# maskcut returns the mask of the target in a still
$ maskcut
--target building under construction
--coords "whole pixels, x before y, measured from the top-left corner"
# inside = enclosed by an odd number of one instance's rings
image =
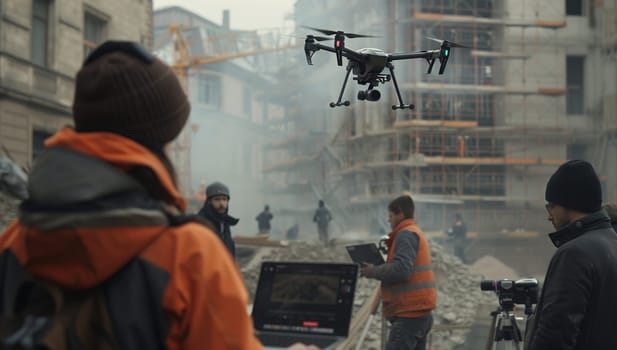
[[[549,230],[543,205],[545,184],[558,165],[569,159],[585,159],[593,163],[603,182],[606,202],[617,200],[617,159],[611,155],[615,152],[617,73],[615,66],[617,41],[617,1],[511,0],[391,0],[377,3],[369,0],[335,1],[297,0],[295,7],[296,24],[381,36],[374,39],[356,39],[345,42],[348,48],[378,47],[390,52],[405,52],[433,49],[439,46],[425,37],[451,40],[469,48],[454,49],[444,75],[426,74],[428,65],[422,60],[396,61],[395,68],[403,99],[416,105],[415,110],[392,111],[391,104],[398,103],[391,84],[379,86],[383,98],[378,102],[357,101],[355,93],[362,88],[350,79],[346,95],[352,106],[330,109],[327,104],[336,100],[345,72],[344,67],[337,67],[330,52],[317,52],[302,97],[311,101],[300,106],[291,99],[286,122],[295,137],[271,143],[270,147],[276,154],[266,166],[266,171],[284,179],[283,191],[297,201],[289,213],[299,221],[310,220],[310,210],[320,198],[332,209],[339,225],[349,229],[387,230],[387,202],[408,190],[416,201],[416,216],[426,230],[442,230],[452,223],[455,213],[462,213],[472,230],[483,232]]]

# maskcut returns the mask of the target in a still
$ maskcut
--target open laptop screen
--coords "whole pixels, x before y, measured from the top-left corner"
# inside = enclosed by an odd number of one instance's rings
[[[316,263],[263,262],[252,311],[255,329],[259,331],[276,331],[344,336],[348,333],[357,277],[357,264]]]

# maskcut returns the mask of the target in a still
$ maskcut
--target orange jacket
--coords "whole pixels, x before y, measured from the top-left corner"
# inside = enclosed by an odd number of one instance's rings
[[[19,219],[10,225],[0,239],[0,283],[8,292],[0,295],[1,300],[16,289],[15,276],[24,268],[34,275],[69,289],[82,289],[103,285],[109,311],[119,340],[124,349],[166,348],[173,349],[262,349],[254,334],[251,318],[247,313],[248,295],[237,266],[219,239],[207,227],[195,222],[172,224],[169,218],[184,211],[185,203],[175,188],[168,173],[156,156],[140,145],[124,137],[110,133],[78,133],[68,128],[60,131],[46,142],[48,149],[37,160],[31,174],[30,199],[23,204]],[[138,183],[124,172],[136,166],[144,166],[151,169],[164,188],[174,199],[173,205],[164,205],[148,196]],[[0,305],[8,301],[0,300]]]
[[[413,272],[407,281],[400,283],[392,283],[382,282],[382,288],[383,312],[386,317],[404,317],[411,318],[420,317],[428,314],[435,308],[436,304],[437,292],[435,286],[435,278],[432,270],[429,246],[424,234],[416,224],[414,219],[405,219],[396,226],[386,242],[388,249],[387,263],[392,262],[394,257],[396,236],[403,230],[409,231],[415,233],[419,239],[419,244],[415,262],[409,262],[413,264]]]

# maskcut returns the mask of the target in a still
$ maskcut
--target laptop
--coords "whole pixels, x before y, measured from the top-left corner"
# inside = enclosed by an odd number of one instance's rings
[[[289,262],[275,262],[267,261],[262,264],[252,310],[252,316],[256,334],[266,349],[284,349],[295,343],[299,342],[309,345],[315,345],[323,349],[332,349],[347,337],[352,313],[358,270],[357,264]]]
[[[346,246],[346,249],[353,262],[361,265],[365,263],[375,265],[379,265],[385,262],[378,248],[375,243],[370,243],[366,244],[362,244]]]

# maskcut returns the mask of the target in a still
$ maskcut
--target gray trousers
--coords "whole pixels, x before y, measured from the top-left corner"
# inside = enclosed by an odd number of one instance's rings
[[[397,317],[390,319],[391,327],[390,332],[386,346],[386,350],[425,350],[427,340],[427,336],[433,324],[433,318],[431,314],[417,318],[403,318]]]

